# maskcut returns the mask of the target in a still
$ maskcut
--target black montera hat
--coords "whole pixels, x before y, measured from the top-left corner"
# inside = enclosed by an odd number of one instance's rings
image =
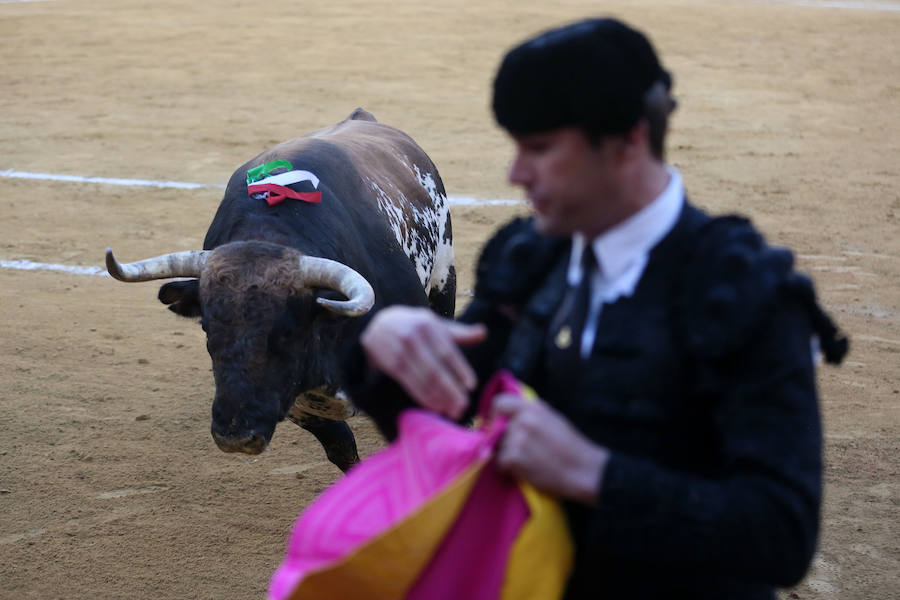
[[[498,123],[513,134],[532,134],[572,125],[583,127],[590,135],[620,134],[630,130],[643,115],[645,95],[655,82],[661,82],[668,90],[671,86],[671,76],[662,67],[651,44],[643,34],[614,19],[601,18],[581,21],[545,32],[513,48],[505,56],[494,81],[493,110]]]

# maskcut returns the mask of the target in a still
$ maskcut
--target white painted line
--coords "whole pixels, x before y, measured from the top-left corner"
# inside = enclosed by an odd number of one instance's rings
[[[58,271],[81,275],[105,276],[110,277],[104,267],[85,266],[71,266],[58,264],[44,263],[40,263],[27,260],[14,260],[12,261],[0,260],[0,268],[23,270],[41,270]]]
[[[92,183],[125,186],[190,189],[200,189],[217,188],[224,189],[224,186],[215,186],[206,184],[177,182],[114,178],[91,177],[57,174],[23,172],[11,170],[0,171],[0,176],[10,178],[87,183]]]
[[[195,183],[118,178],[107,178],[45,173],[37,173],[16,171],[10,170],[0,171],[0,177],[52,181],[58,181],[80,183],[93,183],[109,185],[126,186],[189,189],[225,189],[224,185],[216,185]],[[449,196],[447,200],[450,206],[512,206],[525,204],[524,200],[517,200],[501,199],[489,200],[458,196]]]
[[[22,533],[0,536],[0,545],[10,544],[18,541],[22,539],[39,536],[45,533],[47,530],[43,528],[37,528],[26,531]]]
[[[867,335],[856,335],[855,338],[856,339],[868,341],[879,342],[892,344],[896,344],[900,345],[900,340],[896,340],[877,336]]]
[[[798,254],[797,257],[804,260],[829,260],[842,261],[847,260],[847,258],[838,256],[827,255],[805,254]]]
[[[846,0],[769,0],[766,4],[783,4],[804,7],[834,9],[846,9],[876,11],[896,12],[900,12],[900,3],[890,2],[869,2]]]
[[[896,12],[900,11],[900,4],[892,3],[885,4],[868,2],[840,1],[805,1],[801,0],[794,3],[799,6],[822,8],[834,8],[879,11]]]
[[[119,498],[134,495],[140,495],[168,491],[170,488],[164,485],[154,485],[144,488],[125,488],[102,493],[95,497],[99,499],[108,499]]]
[[[843,253],[850,256],[863,257],[869,257],[879,259],[891,259],[895,258],[894,256],[873,252],[850,251],[846,251]]]
[[[457,196],[450,196],[447,198],[449,206],[507,206],[524,205],[526,201],[522,200],[501,199],[489,200]]]

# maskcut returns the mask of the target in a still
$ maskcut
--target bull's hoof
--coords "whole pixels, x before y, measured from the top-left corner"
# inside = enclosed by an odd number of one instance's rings
[[[349,457],[345,455],[336,456],[332,456],[332,453],[325,452],[329,460],[329,461],[336,465],[342,472],[346,473],[353,467],[361,461],[354,447],[353,452],[353,456]]]

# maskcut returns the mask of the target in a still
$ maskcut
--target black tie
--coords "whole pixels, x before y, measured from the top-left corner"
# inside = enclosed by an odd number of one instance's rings
[[[551,329],[551,354],[558,354],[558,359],[572,365],[578,365],[581,361],[581,338],[590,308],[592,277],[596,262],[592,247],[587,243],[581,258],[582,275],[579,284],[570,290],[563,302]]]

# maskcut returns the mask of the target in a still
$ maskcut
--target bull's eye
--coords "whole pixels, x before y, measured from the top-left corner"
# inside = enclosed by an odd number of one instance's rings
[[[279,328],[277,327],[270,333],[268,343],[270,353],[280,353],[286,350],[290,343],[293,336],[293,332],[292,328]]]
[[[269,347],[271,352],[278,352],[284,350],[290,343],[295,334],[296,325],[292,315],[289,311],[285,311],[273,324],[272,328],[269,335]]]

